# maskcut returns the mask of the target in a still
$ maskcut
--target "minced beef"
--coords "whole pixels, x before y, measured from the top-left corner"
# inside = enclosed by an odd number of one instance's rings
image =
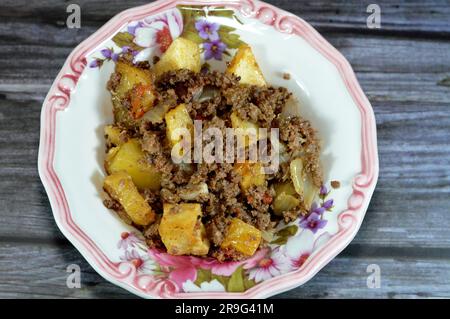
[[[158,231],[159,224],[163,211],[163,203],[177,203],[186,202],[181,198],[190,190],[203,183],[208,186],[208,193],[199,195],[194,201],[202,205],[202,218],[211,247],[209,255],[221,261],[243,259],[242,255],[229,249],[220,249],[231,218],[238,218],[262,231],[271,231],[280,220],[291,221],[306,211],[303,205],[278,217],[273,213],[272,205],[276,195],[272,185],[290,180],[289,169],[289,162],[281,163],[277,172],[267,177],[264,185],[256,186],[243,190],[240,184],[242,178],[231,163],[198,163],[177,165],[171,161],[171,150],[167,138],[164,120],[149,122],[145,117],[130,124],[130,117],[125,116],[127,122],[122,126],[121,122],[116,121],[116,125],[124,128],[124,138],[135,137],[139,139],[147,161],[161,173],[161,189],[157,191],[145,190],[141,193],[157,215],[157,221],[142,230],[149,246],[164,249]],[[306,171],[318,188],[322,183],[322,174],[319,163],[320,145],[315,132],[310,123],[300,117],[283,118],[280,113],[287,101],[291,98],[291,94],[287,89],[279,87],[258,87],[239,84],[239,77],[206,69],[199,74],[188,70],[171,71],[161,75],[155,82],[157,104],[164,103],[167,110],[183,102],[193,120],[202,120],[203,132],[209,128],[218,128],[225,135],[226,129],[231,127],[230,115],[234,111],[241,120],[253,122],[263,128],[279,127],[280,140],[285,146],[288,158],[292,159],[296,156],[303,156]],[[127,222],[131,221],[117,202],[108,199],[104,205],[114,210]],[[120,81],[120,74],[114,72],[108,83],[108,89],[113,93]],[[116,107],[130,108],[130,99],[126,97]],[[211,141],[202,141],[203,147]],[[139,66],[148,69],[148,64]],[[224,139],[224,152],[226,144]],[[268,244],[263,242],[261,246]]]

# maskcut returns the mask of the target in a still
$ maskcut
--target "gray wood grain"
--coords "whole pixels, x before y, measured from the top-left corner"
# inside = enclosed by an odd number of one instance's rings
[[[450,2],[446,0],[435,0],[431,2],[416,0],[409,0],[387,1],[376,1],[380,7],[382,15],[382,26],[385,31],[407,32],[416,35],[437,33],[448,36],[450,29],[448,18],[450,14]],[[351,1],[339,0],[331,1],[321,0],[317,1],[311,0],[294,1],[286,0],[267,0],[266,2],[277,6],[300,16],[319,28],[334,29],[338,28],[366,30],[366,20],[369,15],[366,11],[368,5],[375,2],[367,0],[355,0]],[[49,0],[34,1],[20,0],[5,0],[0,5],[0,17],[6,21],[15,21],[19,19],[34,23],[38,22],[43,24],[62,25],[66,19],[66,8],[69,2]],[[75,2],[80,5],[83,16],[83,24],[99,26],[116,14],[128,8],[148,3],[148,1],[136,0],[122,1],[98,0],[94,1],[84,0],[79,0]]]
[[[308,20],[350,61],[364,90],[372,103],[376,114],[380,163],[380,179],[361,230],[348,248],[309,283],[279,296],[292,298],[315,297],[356,297],[373,298],[396,297],[450,297],[450,217],[450,87],[446,84],[450,74],[450,1],[398,1],[394,4],[379,0],[382,12],[382,30],[368,30],[365,25],[367,1],[298,1],[276,0],[271,2]],[[70,51],[116,13],[145,1],[76,1],[82,6],[82,29],[70,30],[64,27],[66,2],[46,0],[42,1],[6,0],[0,4],[0,297],[64,297],[71,298],[132,297],[127,292],[106,282],[91,268],[56,228],[45,192],[40,182],[36,164],[39,139],[39,120],[41,104],[53,80]],[[67,264],[78,263],[82,269],[82,289],[68,289],[65,284]],[[380,265],[382,272],[382,288],[369,290],[366,285],[366,266],[372,263]]]
[[[343,254],[331,262],[309,282],[298,288],[279,295],[274,298],[338,298],[344,296],[350,298],[390,298],[435,297],[448,297],[450,263],[441,259],[429,259],[419,258],[413,261],[395,257],[381,257],[376,258],[366,257],[349,257]],[[0,271],[2,275],[0,282],[1,297],[16,298],[129,298],[134,297],[124,290],[113,285],[101,278],[84,260],[78,252],[70,247],[26,244],[15,245],[7,244],[0,244]],[[68,275],[67,266],[77,264],[81,270],[81,288],[69,289],[66,284]],[[371,273],[367,273],[367,266],[375,264],[380,267],[381,283],[380,288],[367,288],[367,278]],[[22,263],[14,262],[12,259],[27,261]]]

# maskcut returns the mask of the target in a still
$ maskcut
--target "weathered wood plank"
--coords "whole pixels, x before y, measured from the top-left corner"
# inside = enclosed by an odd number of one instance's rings
[[[0,267],[2,275],[0,278],[0,298],[119,298],[129,298],[134,296],[116,286],[111,284],[102,278],[95,272],[78,252],[71,245],[65,244],[56,246],[29,244],[8,244],[0,243]],[[69,289],[66,284],[68,274],[67,267],[72,264],[80,265],[81,271],[81,288]]]
[[[385,0],[375,2],[381,7],[381,16],[382,30],[376,32],[390,31],[407,32],[412,35],[419,34],[439,33],[448,37],[450,30],[448,20],[450,13],[450,2],[446,0],[435,0],[431,2],[415,0],[399,0],[394,3]],[[332,2],[307,0],[303,1],[274,0],[265,1],[300,16],[319,28],[331,28],[367,30],[366,22],[368,15],[367,6],[373,2],[367,0],[361,1],[357,0],[347,1],[341,0]],[[31,21],[46,24],[63,25],[67,17],[66,9],[69,3],[58,1],[47,0],[36,2],[32,2],[24,0],[7,0],[0,3],[0,17],[6,21],[16,20]],[[126,9],[148,3],[142,0],[122,1],[99,0],[95,1],[80,0],[76,2],[81,6],[82,18],[82,25],[92,25],[99,26],[116,14]]]
[[[344,255],[338,257],[329,264],[310,281],[303,286],[277,296],[276,298],[371,298],[426,297],[450,297],[450,292],[448,288],[450,284],[450,264],[448,260],[434,259],[403,260],[396,258],[350,258]],[[107,282],[98,275],[71,246],[38,246],[31,244],[14,245],[8,244],[0,244],[0,298],[108,298],[112,297],[127,298],[133,296],[124,290]],[[68,274],[66,270],[70,264],[78,264],[81,269],[81,289],[68,289],[66,283]],[[368,289],[367,284],[367,266],[371,264],[377,264],[381,271],[381,287],[377,289]],[[411,283],[405,286],[405,282]]]
[[[356,33],[323,33],[325,38],[346,56],[356,72],[371,78],[385,81],[388,74],[391,82],[401,80],[404,88],[398,87],[398,92],[410,91],[414,94],[423,93],[423,90],[418,91],[411,91],[409,87],[431,81],[433,85],[450,75],[450,41],[426,39],[420,41],[398,36],[380,37],[372,35],[364,35]],[[39,84],[50,83],[56,75],[71,50],[82,40],[93,32],[92,28],[87,32],[83,29],[77,31],[52,27],[48,31],[46,27],[35,27],[41,30],[33,34],[26,34],[31,25],[18,23],[14,23],[14,29],[19,29],[23,37],[20,42],[0,41],[0,67],[1,73],[0,84],[33,84],[39,78]],[[433,91],[447,92],[444,86],[432,87]],[[409,78],[397,78],[406,73],[412,73]]]

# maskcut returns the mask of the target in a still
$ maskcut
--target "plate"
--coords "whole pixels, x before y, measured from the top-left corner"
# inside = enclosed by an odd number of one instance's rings
[[[378,178],[378,161],[375,118],[371,107],[346,59],[304,20],[264,2],[248,0],[227,0],[223,1],[159,1],[122,12],[82,43],[71,53],[54,82],[43,104],[41,118],[41,132],[39,154],[39,172],[48,195],[57,225],[97,272],[109,281],[142,297],[153,298],[265,298],[304,284],[349,244],[356,234],[362,222]],[[309,119],[317,130],[323,146],[321,159],[326,181],[308,216],[287,224],[279,225],[271,245],[246,261],[221,263],[214,260],[187,256],[172,256],[162,252],[148,249],[137,231],[120,220],[114,212],[105,208],[102,201],[104,147],[103,126],[112,122],[111,100],[106,84],[114,68],[114,62],[120,55],[131,51],[137,61],[159,56],[171,41],[179,36],[186,37],[198,43],[203,49],[203,59],[215,69],[223,69],[239,44],[246,43],[251,46],[268,82],[273,85],[287,87],[299,101],[299,107],[289,111]],[[205,20],[217,29],[221,49],[213,55],[199,33],[199,20]]]

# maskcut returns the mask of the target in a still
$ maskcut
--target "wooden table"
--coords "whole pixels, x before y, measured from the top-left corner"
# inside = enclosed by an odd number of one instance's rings
[[[329,41],[344,54],[353,66],[359,80],[374,108],[377,120],[380,167],[379,181],[361,230],[348,248],[304,286],[277,296],[290,298],[323,297],[353,298],[420,297],[450,297],[450,1],[440,0],[426,1],[416,0],[391,2],[377,1],[381,8],[381,30],[368,29],[366,8],[372,1],[305,1],[271,0],[273,4],[299,15],[311,23]],[[39,178],[37,168],[41,104],[54,78],[72,49],[114,15],[127,8],[141,4],[147,1],[96,0],[54,1],[2,0],[0,7],[0,297],[12,298],[43,297],[85,298],[134,297],[128,292],[107,282],[94,271],[71,244],[64,238],[55,225],[47,197]],[[67,18],[66,7],[70,3],[79,3],[82,11],[81,29],[67,29],[64,24]],[[68,264],[79,264],[82,270],[82,289],[66,288],[67,268]],[[381,288],[367,288],[367,267],[375,263],[381,268]]]

